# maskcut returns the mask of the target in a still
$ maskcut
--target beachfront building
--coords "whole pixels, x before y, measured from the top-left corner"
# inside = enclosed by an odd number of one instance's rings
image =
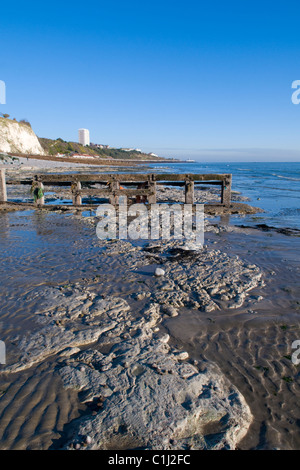
[[[86,146],[90,145],[90,139],[89,130],[87,129],[83,129],[83,128],[78,130],[78,140],[80,144]]]

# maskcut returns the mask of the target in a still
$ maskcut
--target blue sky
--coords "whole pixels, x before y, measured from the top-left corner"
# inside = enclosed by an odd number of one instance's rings
[[[196,159],[222,161],[265,160],[300,161],[300,105],[294,105],[291,100],[293,80],[300,80],[300,5],[298,1],[275,2],[271,1],[157,1],[85,1],[60,2],[54,1],[45,3],[33,1],[2,2],[0,10],[1,51],[0,80],[5,80],[7,95],[6,105],[0,105],[0,110],[18,119],[27,118],[38,136],[77,141],[77,130],[82,127],[89,128],[92,142],[102,143],[117,147],[136,147],[165,156],[192,156]]]

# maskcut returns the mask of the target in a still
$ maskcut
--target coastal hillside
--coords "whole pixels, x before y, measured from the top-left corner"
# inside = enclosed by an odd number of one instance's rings
[[[44,155],[45,153],[36,135],[27,121],[23,121],[19,122],[15,120],[11,120],[7,118],[0,118],[0,152],[9,153],[24,154],[29,153],[35,155]]]
[[[155,161],[165,160],[152,153],[145,153],[135,149],[112,148],[108,146],[102,146],[94,144],[87,146],[82,145],[76,142],[66,141],[61,138],[53,139],[38,137],[33,131],[29,122],[25,120],[18,121],[7,117],[0,117],[0,153],[14,154],[18,156],[24,155],[28,155],[52,157],[63,157],[61,158],[88,156],[103,159]]]
[[[129,150],[114,148],[102,148],[95,145],[84,146],[76,142],[64,141],[63,139],[59,138],[55,140],[46,138],[39,138],[39,141],[46,155],[58,155],[73,156],[82,155],[82,154],[104,159],[109,158],[125,160],[129,159],[138,160],[160,160],[162,159],[152,154],[148,154],[135,150]]]

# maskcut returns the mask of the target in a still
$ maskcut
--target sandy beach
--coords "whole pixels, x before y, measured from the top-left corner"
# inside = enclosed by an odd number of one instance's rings
[[[299,257],[300,239],[296,235],[232,226],[227,219],[207,215],[205,221],[205,243],[203,247],[189,246],[177,240],[144,242],[98,240],[96,233],[97,220],[93,212],[39,210],[27,208],[21,211],[0,213],[0,226],[2,250],[0,257],[2,294],[1,309],[1,340],[6,342],[7,364],[0,367],[0,449],[7,449],[268,449],[297,449],[300,445],[297,398],[299,393],[299,367],[292,362],[292,343],[299,338]],[[181,191],[162,189],[160,199],[181,198]],[[198,195],[212,201],[215,197],[213,190]],[[234,194],[236,201],[245,202],[243,195]],[[156,267],[163,269],[163,276],[155,276]]]

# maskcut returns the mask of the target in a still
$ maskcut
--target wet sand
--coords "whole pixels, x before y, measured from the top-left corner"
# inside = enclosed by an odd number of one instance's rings
[[[225,224],[224,230],[206,231],[205,240],[207,247],[233,256],[238,255],[241,260],[260,267],[265,283],[250,291],[250,301],[240,307],[207,311],[180,306],[176,317],[163,317],[161,328],[170,334],[170,344],[189,353],[190,359],[200,363],[204,360],[215,363],[245,398],[254,418],[247,434],[237,447],[243,449],[298,449],[300,445],[299,423],[300,419],[297,401],[299,390],[299,367],[291,362],[291,343],[300,337],[299,321],[299,238],[275,233],[265,233],[250,229],[228,229]],[[42,326],[35,313],[39,303],[34,294],[45,287],[61,286],[64,290],[75,284],[88,291],[99,290],[103,296],[117,296],[125,299],[135,312],[140,311],[147,302],[147,297],[140,300],[137,294],[147,291],[154,292],[158,281],[153,275],[154,266],[148,262],[144,267],[134,268],[135,254],[131,256],[133,269],[128,269],[128,253],[118,249],[104,250],[96,236],[95,227],[81,216],[33,211],[0,214],[1,244],[1,339],[7,343],[8,364],[18,359],[18,343],[25,333],[38,333]],[[0,449],[41,449],[58,448],[65,443],[65,433],[79,416],[89,416],[91,412],[89,405],[82,402],[77,391],[64,388],[57,372],[58,358],[54,354],[25,370],[16,373],[0,375]]]
[[[239,449],[269,449],[294,450],[300,448],[300,417],[298,401],[299,395],[299,366],[292,364],[291,357],[294,351],[290,345],[300,337],[299,315],[300,311],[300,298],[299,283],[300,279],[299,256],[299,239],[275,235],[268,237],[253,230],[249,230],[247,235],[223,234],[220,242],[223,250],[237,254],[253,262],[263,269],[265,276],[265,286],[251,292],[252,295],[264,296],[262,300],[249,309],[242,308],[232,311],[213,312],[205,316],[190,310],[185,310],[182,315],[166,322],[166,327],[177,346],[182,344],[192,357],[216,362],[223,372],[242,393],[250,407],[254,420],[246,436],[239,444]]]

